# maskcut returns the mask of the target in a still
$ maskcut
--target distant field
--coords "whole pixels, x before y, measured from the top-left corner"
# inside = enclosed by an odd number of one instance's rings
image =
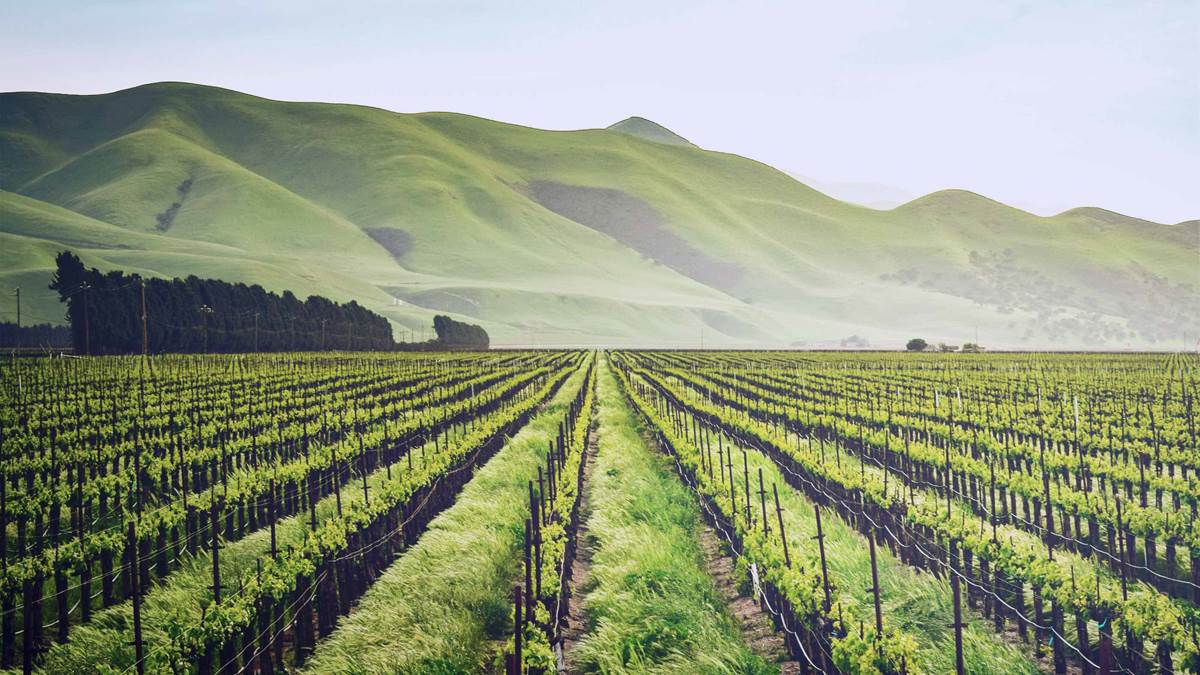
[[[0,606],[0,671],[201,673],[450,672],[531,673],[566,672],[885,673],[1196,672],[1200,558],[1197,510],[1199,360],[1180,354],[928,354],[780,351],[503,351],[460,353],[315,353],[10,359],[0,363]]]

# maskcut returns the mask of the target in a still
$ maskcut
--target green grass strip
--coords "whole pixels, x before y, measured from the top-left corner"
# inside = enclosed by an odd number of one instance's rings
[[[535,477],[566,410],[584,380],[586,365],[573,374],[548,405],[483,466],[461,492],[456,503],[436,518],[414,547],[407,551],[377,580],[330,637],[319,644],[306,672],[338,674],[408,672],[435,673],[478,672],[490,667],[496,651],[491,643],[506,638],[511,629],[510,589],[517,578],[523,550],[524,524],[529,512],[527,481]]]
[[[623,673],[764,673],[777,671],[748,650],[706,571],[696,534],[701,525],[698,504],[690,492],[671,472],[664,459],[648,448],[608,366],[599,372],[599,446],[589,485],[592,512],[587,527],[595,549],[584,607],[590,629],[572,656],[572,664],[584,672]]]

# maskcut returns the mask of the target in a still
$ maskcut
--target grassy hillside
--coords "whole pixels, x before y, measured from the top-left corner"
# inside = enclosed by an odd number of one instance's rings
[[[606,129],[624,133],[645,139],[667,144],[696,147],[691,142],[668,129],[650,120],[637,116],[633,116],[611,125]]]
[[[855,334],[878,346],[894,346],[915,333],[952,342],[979,337],[992,346],[1177,346],[1184,332],[1200,333],[1200,273],[1197,224],[1161,225],[1085,207],[1045,219],[963,191],[938,192],[885,212],[834,200],[759,162],[697,148],[650,121],[635,117],[603,130],[550,132],[449,113],[401,114],[358,106],[272,101],[212,87],[165,82],[99,96],[0,94],[0,278],[23,289],[30,319],[61,321],[62,309],[45,288],[55,250],[71,246],[93,265],[172,277],[194,273],[359,301],[407,328],[426,326],[433,312],[448,312],[483,323],[498,343],[597,344],[707,344],[834,344]]]

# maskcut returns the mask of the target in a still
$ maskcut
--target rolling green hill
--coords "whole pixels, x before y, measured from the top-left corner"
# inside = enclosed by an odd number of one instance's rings
[[[280,102],[188,83],[159,83],[104,95],[0,94],[0,284],[22,286],[26,320],[61,322],[63,310],[46,286],[56,251],[69,246],[91,265],[163,276],[201,275],[362,302],[402,327],[419,330],[438,311],[485,325],[496,344],[697,345],[836,345],[853,335],[875,346],[896,346],[912,335],[957,342],[978,336],[987,346],[1178,347],[1185,332],[1200,334],[1200,228],[1196,221],[1166,226],[1087,207],[1045,219],[958,189],[935,193],[885,212],[836,201],[771,167],[734,155],[703,150],[649,120],[633,117],[604,130],[544,131],[450,113],[403,114],[352,105]]]
[[[611,125],[606,129],[665,144],[695,147],[691,142],[668,129],[650,120],[637,116],[633,116]]]

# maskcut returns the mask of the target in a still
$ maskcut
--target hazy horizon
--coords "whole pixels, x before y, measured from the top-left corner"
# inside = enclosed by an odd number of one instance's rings
[[[869,202],[872,195],[838,194],[839,184],[913,196],[959,187],[1045,216],[1078,206],[1096,206],[1167,224],[1200,217],[1200,201],[1192,184],[1200,171],[1200,86],[1195,70],[1200,9],[1193,3],[1013,3],[1003,6],[980,3],[874,3],[867,6],[806,8],[759,3],[734,10],[705,2],[572,8],[539,2],[501,9],[487,3],[361,3],[335,12],[311,3],[269,3],[243,9],[231,3],[150,3],[134,1],[92,5],[62,0],[3,9],[5,48],[0,54],[0,89],[93,94],[167,80],[198,82],[271,98],[362,104],[403,112],[445,110],[546,129],[597,128],[635,114],[653,120],[706,148],[740,154],[812,179],[837,196]]]

